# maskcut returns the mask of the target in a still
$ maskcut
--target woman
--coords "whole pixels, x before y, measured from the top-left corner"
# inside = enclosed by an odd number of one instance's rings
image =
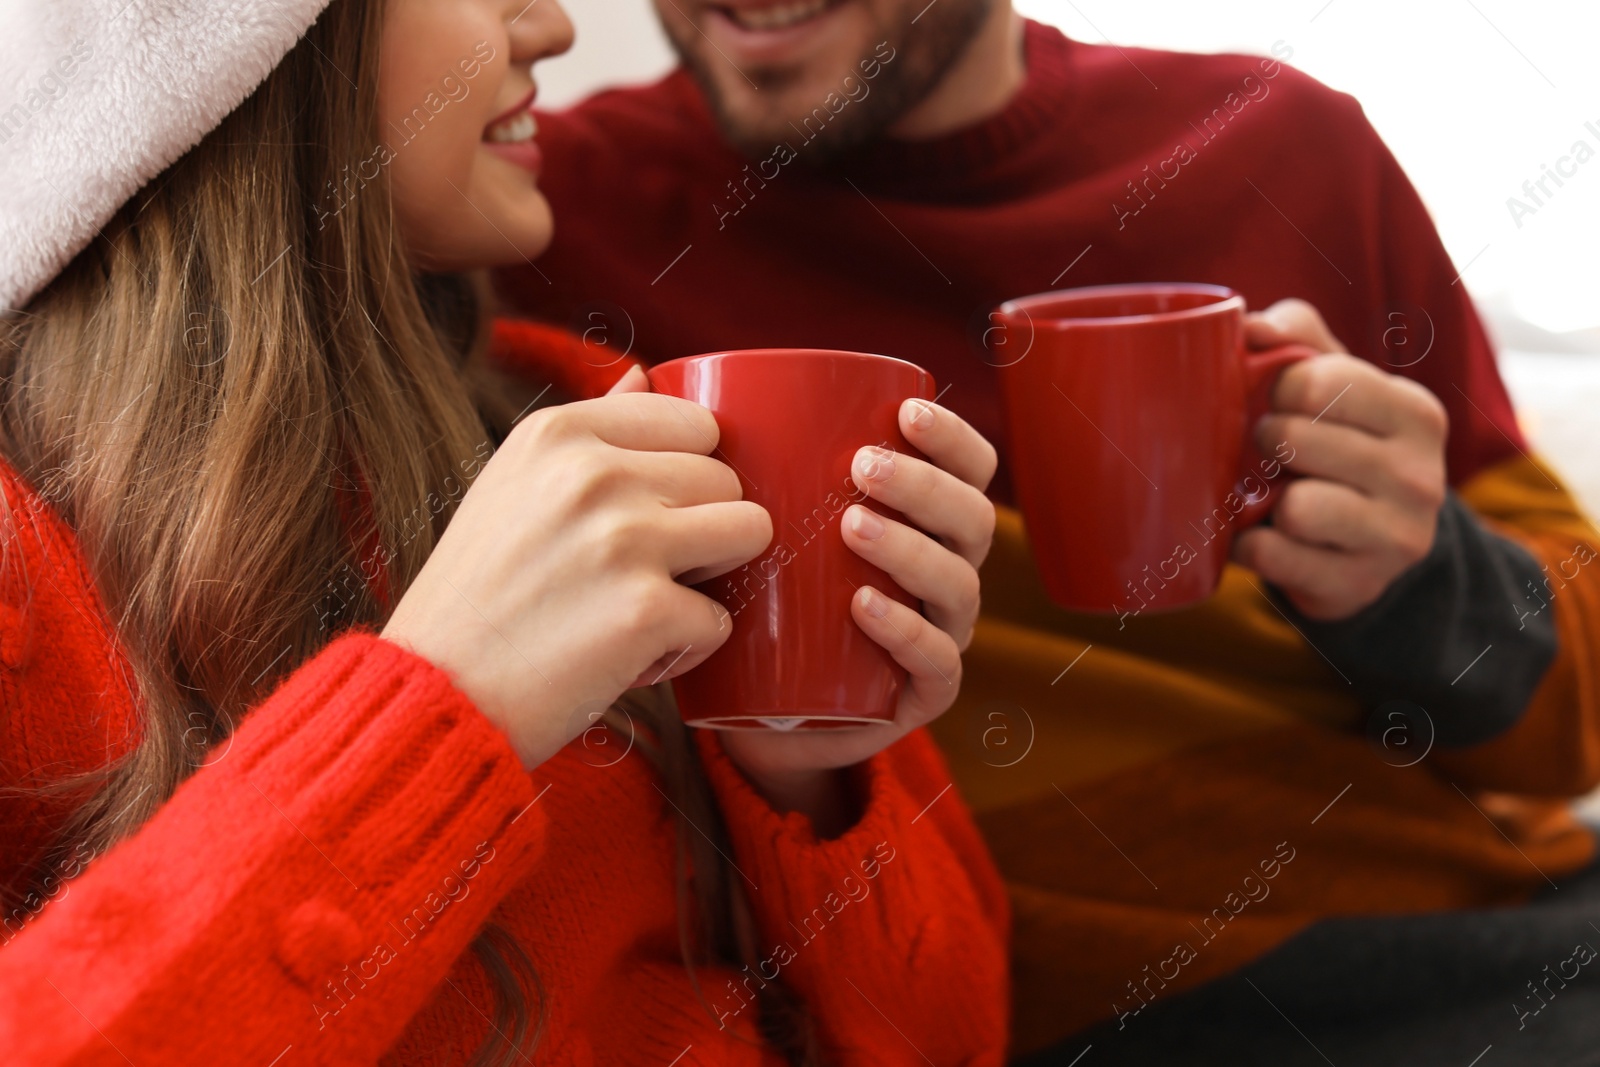
[[[463,270],[537,255],[550,237],[549,213],[537,190],[528,63],[566,49],[572,29],[554,0],[333,0],[268,0],[241,8],[208,0],[77,0],[0,28],[24,94],[0,178],[21,192],[0,215],[0,342],[4,566],[0,570],[0,784],[5,785],[0,1041],[8,1064],[1001,1062],[1005,1025],[1005,898],[921,725],[951,705],[993,517],[981,491],[994,469],[993,449],[946,409],[907,403],[901,427],[932,462],[859,456],[854,475],[868,492],[944,542],[856,506],[840,536],[924,601],[924,617],[865,589],[851,614],[910,674],[894,727],[817,736],[688,734],[652,690],[606,712],[623,692],[689,671],[726,637],[727,620],[682,581],[742,566],[769,543],[771,522],[712,457],[716,423],[698,405],[649,393],[633,370],[605,397],[527,412],[484,362],[487,330]],[[575,343],[527,326],[502,330],[497,364],[525,373],[572,357]]]

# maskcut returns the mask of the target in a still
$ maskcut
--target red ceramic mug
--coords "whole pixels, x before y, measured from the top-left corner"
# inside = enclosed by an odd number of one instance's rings
[[[1265,519],[1288,477],[1282,465],[1293,455],[1286,445],[1264,454],[1253,437],[1255,422],[1267,411],[1278,374],[1288,365],[1316,353],[1300,344],[1253,352],[1244,347],[1244,297],[1225,287],[1194,284],[1135,284],[1060,291],[1011,300],[997,309],[988,348],[1007,354],[999,369],[1007,415],[1013,476],[1035,560],[1050,598],[1067,609],[1128,615],[1184,607],[1215,592],[1235,534]]]
[[[872,354],[804,349],[771,349],[712,353],[665,362],[647,372],[654,390],[698,402],[714,413],[721,432],[715,455],[735,470],[746,498],[764,506],[772,518],[775,536],[765,552],[753,562],[696,587],[729,610],[733,630],[726,643],[696,668],[672,682],[682,715],[690,725],[726,728],[822,728],[882,723],[892,720],[906,672],[854,622],[849,606],[854,590],[865,584],[909,606],[916,602],[883,572],[848,549],[838,527],[847,506],[866,499],[849,474],[860,447],[872,444],[919,456],[898,430],[898,409],[905,399],[934,397],[933,377],[909,362]],[[900,520],[896,511],[873,504],[874,510]]]

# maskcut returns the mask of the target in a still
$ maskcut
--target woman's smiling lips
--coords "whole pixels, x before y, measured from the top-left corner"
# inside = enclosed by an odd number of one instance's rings
[[[487,150],[515,165],[537,175],[542,163],[542,153],[534,138],[537,133],[537,123],[530,110],[537,94],[537,87],[533,87],[522,99],[495,118],[485,127],[482,143]]]

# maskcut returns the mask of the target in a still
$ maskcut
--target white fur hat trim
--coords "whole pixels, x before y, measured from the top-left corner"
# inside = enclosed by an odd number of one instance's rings
[[[329,0],[0,0],[0,310],[22,307],[68,263],[131,196],[210,132],[260,84],[323,10]]]

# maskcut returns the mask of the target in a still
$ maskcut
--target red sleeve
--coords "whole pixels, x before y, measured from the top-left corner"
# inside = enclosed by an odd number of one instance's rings
[[[504,737],[433,664],[368,632],[342,635],[302,667],[245,719],[229,747],[185,782],[148,823],[61,888],[0,953],[0,1047],[15,1067],[67,1064],[372,1064],[396,1038],[541,848],[543,828],[528,777]]]
[[[836,839],[818,840],[802,814],[777,815],[728,758],[711,730],[696,738],[734,843],[733,859],[744,877],[760,934],[765,974],[779,973],[807,1002],[832,1061],[844,1065],[1003,1064],[1007,1033],[1009,908],[1004,886],[932,740],[920,730],[860,766],[866,809],[857,824]]]
[[[615,330],[610,322],[593,324],[581,335],[541,323],[507,318],[498,318],[494,321],[490,352],[491,363],[506,372],[529,381],[549,383],[569,397],[584,399],[601,396],[633,366],[643,364],[617,345],[626,342],[614,336]]]

